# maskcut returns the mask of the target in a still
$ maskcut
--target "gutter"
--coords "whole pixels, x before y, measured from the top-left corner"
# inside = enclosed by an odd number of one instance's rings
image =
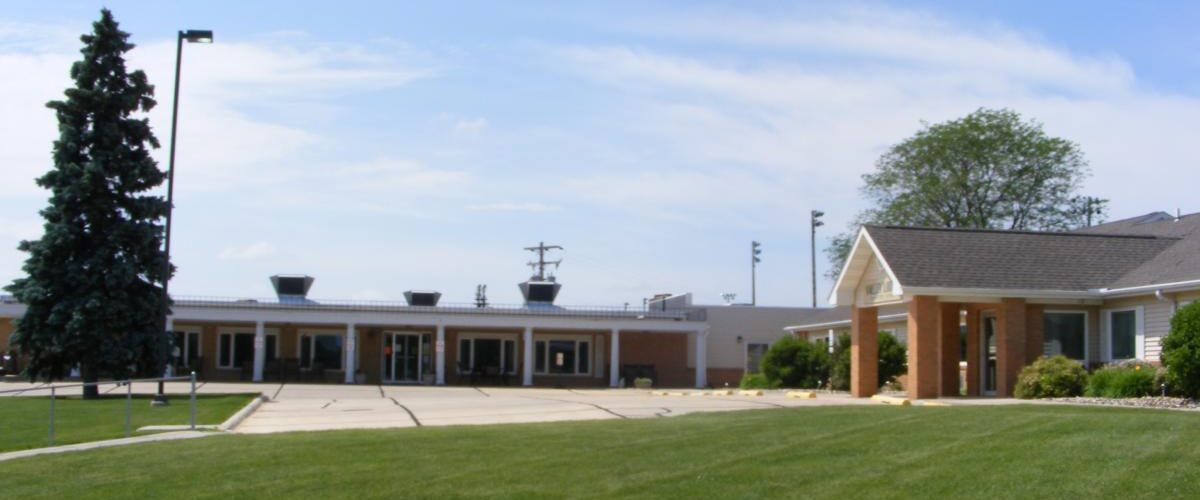
[[[802,325],[787,326],[782,329],[789,332],[807,331],[845,326],[852,324],[850,319],[836,321]],[[906,319],[907,313],[894,314],[878,316],[877,322],[887,322]]]
[[[1137,295],[1142,293],[1193,288],[1200,288],[1200,279],[1196,279],[1185,281],[1129,287],[1113,289],[1103,289],[1097,290],[1104,296],[1112,296]]]

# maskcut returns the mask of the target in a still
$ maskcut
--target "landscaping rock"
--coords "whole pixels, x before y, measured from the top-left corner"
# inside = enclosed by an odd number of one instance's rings
[[[1075,404],[1147,408],[1172,409],[1200,410],[1200,401],[1183,398],[1171,397],[1148,396],[1137,398],[1108,398],[1086,397],[1060,398],[1046,398],[1047,401],[1061,402]]]

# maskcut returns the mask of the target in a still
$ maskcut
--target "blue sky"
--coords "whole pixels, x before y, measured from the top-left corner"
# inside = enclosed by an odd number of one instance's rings
[[[1080,143],[1094,170],[1084,192],[1111,199],[1115,218],[1158,210],[1197,211],[1194,139],[1200,120],[1200,6],[1178,3],[1021,2],[791,3],[601,3],[183,2],[110,2],[106,3],[139,46],[129,58],[157,84],[160,106],[150,116],[162,141],[168,136],[174,31],[189,28],[214,29],[215,45],[185,47],[173,252],[179,271],[171,290],[186,295],[270,296],[267,275],[304,272],[318,277],[312,295],[325,298],[398,299],[406,289],[438,289],[452,302],[470,302],[476,284],[487,283],[493,303],[518,303],[516,284],[527,275],[525,247],[540,241],[564,245],[561,303],[621,305],[658,292],[694,292],[699,302],[717,303],[724,291],[749,300],[748,245],[753,238],[765,244],[757,294],[762,305],[804,305],[809,303],[808,210],[818,207],[828,213],[818,247],[863,207],[858,182],[884,149],[914,133],[923,121],[947,120],[983,107],[1007,106],[1044,123],[1048,132]],[[44,195],[31,181],[47,168],[55,124],[43,103],[62,94],[81,33],[89,29],[100,2],[6,2],[0,17],[0,136],[0,282],[20,275],[19,239],[38,237]],[[822,278],[821,302],[830,284]]]

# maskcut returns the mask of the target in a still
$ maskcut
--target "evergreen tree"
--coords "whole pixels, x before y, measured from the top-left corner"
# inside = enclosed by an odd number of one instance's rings
[[[163,281],[162,221],[168,208],[162,197],[146,194],[163,182],[165,176],[149,153],[159,145],[144,114],[154,107],[153,88],[142,71],[127,72],[123,55],[134,48],[106,8],[90,34],[81,36],[83,58],[70,68],[74,86],[65,90],[65,99],[46,104],[57,114],[60,135],[53,145],[53,167],[36,182],[50,192],[49,205],[40,212],[45,220],[43,236],[37,240],[20,242],[19,249],[29,254],[23,268],[26,275],[5,288],[28,308],[18,322],[11,342],[29,359],[25,374],[30,380],[63,378],[75,366],[86,383],[103,377],[157,376],[164,370],[170,341],[162,322],[165,309],[159,286]],[[85,398],[98,397],[94,387],[83,390]]]

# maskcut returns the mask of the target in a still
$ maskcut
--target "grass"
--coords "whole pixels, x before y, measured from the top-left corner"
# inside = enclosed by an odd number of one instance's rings
[[[1199,490],[1200,414],[1111,408],[1035,406],[919,408],[874,406],[760,410],[702,414],[666,419],[224,436],[39,457],[2,464],[5,497],[298,498],[480,497],[547,498],[671,497],[730,498],[806,497],[823,498],[1159,498],[1192,496]]]
[[[98,400],[85,401],[74,395],[55,398],[55,444],[58,445],[125,437],[126,396],[106,395]],[[48,446],[49,397],[5,397],[0,399],[0,452]],[[137,428],[148,425],[181,425],[189,423],[190,405],[187,396],[171,396],[171,405],[164,407],[150,407],[150,395],[135,395],[132,402],[131,424],[135,436]],[[254,395],[241,394],[237,395],[197,395],[197,425],[219,424],[248,403]]]

